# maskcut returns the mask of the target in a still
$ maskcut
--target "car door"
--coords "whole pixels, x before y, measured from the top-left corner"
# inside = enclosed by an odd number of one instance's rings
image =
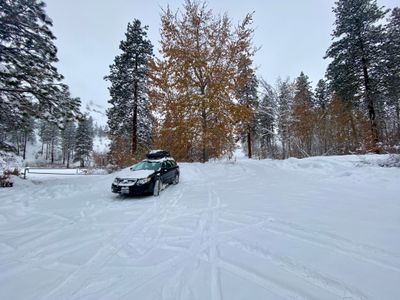
[[[178,171],[177,169],[178,169],[177,165],[174,160],[171,160],[167,161],[168,168],[168,172],[169,176],[168,175],[169,181],[170,183],[174,183],[172,182],[174,181]]]
[[[168,171],[169,171],[165,160],[163,163],[162,161],[160,176],[161,182],[164,184],[169,182],[169,176]]]
[[[165,171],[164,183],[170,183],[171,181],[171,166],[169,162],[170,161],[167,161],[163,162],[163,163],[165,167],[164,169]]]

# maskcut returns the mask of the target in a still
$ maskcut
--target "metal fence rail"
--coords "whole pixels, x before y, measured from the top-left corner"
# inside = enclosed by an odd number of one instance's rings
[[[79,169],[81,168],[73,169],[63,169],[61,168],[57,169],[53,169],[59,171],[68,170],[73,171],[71,170],[76,170],[76,172],[72,173],[73,172],[68,173],[56,172],[51,172],[52,169],[48,168],[27,167],[24,170],[23,175],[24,173],[23,178],[25,179],[27,178],[27,174],[31,174],[52,175],[70,176],[85,175],[104,175],[102,174],[90,174],[88,170],[86,169]]]

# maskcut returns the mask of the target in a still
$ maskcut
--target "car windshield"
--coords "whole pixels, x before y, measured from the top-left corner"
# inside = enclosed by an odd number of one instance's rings
[[[135,165],[131,168],[132,171],[145,170],[156,170],[160,169],[161,165],[161,163],[160,162],[142,161]]]

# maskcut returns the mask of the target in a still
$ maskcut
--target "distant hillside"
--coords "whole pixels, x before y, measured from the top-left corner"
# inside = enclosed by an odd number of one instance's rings
[[[82,107],[81,109],[83,113],[86,113],[93,118],[93,123],[103,127],[108,124],[107,123],[106,108],[103,106],[96,103],[95,104],[92,100],[88,102],[90,103],[82,103]]]

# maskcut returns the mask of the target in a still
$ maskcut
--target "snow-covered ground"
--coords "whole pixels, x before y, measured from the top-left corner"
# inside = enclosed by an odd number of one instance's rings
[[[239,159],[236,163],[218,162],[203,164],[181,164],[181,182],[164,190],[159,197],[122,198],[110,192],[110,185],[116,174],[100,176],[31,177],[27,180],[17,179],[14,189],[0,189],[0,294],[2,299],[227,299],[400,299],[400,168],[380,168],[375,162],[382,157],[366,156],[320,157],[300,160],[262,161]]]

